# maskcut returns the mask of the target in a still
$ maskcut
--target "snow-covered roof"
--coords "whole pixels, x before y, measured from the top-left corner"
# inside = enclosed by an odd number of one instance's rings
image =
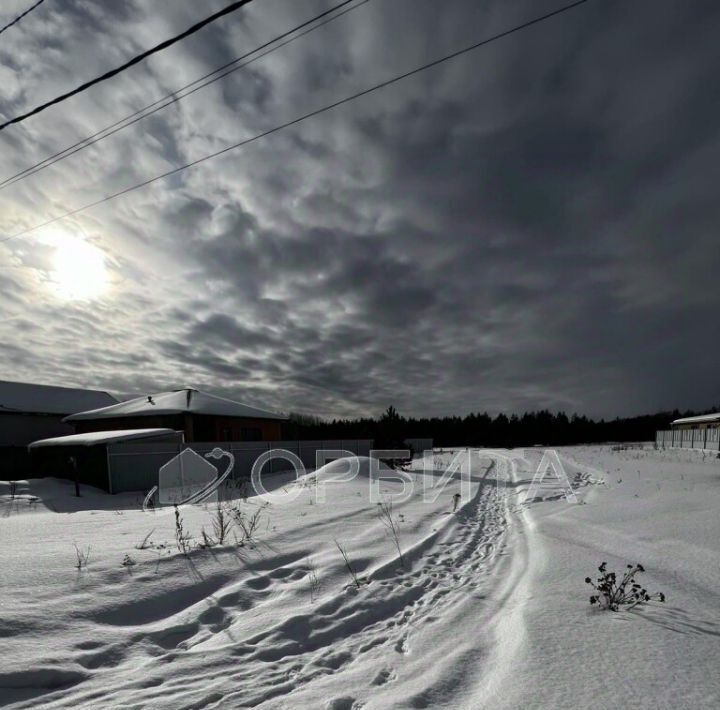
[[[172,429],[162,428],[150,428],[146,429],[107,431],[103,431],[57,437],[40,440],[30,444],[27,449],[32,449],[56,446],[89,446],[127,441],[148,439],[155,440],[180,440],[180,434]]]
[[[92,408],[105,407],[118,402],[113,396],[103,391],[71,388],[7,381],[0,381],[0,412],[69,415]]]
[[[287,418],[283,415],[257,408],[190,388],[185,388],[179,390],[164,392],[136,398],[101,408],[82,412],[67,417],[65,421],[77,421],[188,413],[236,417],[283,420]]]
[[[715,413],[677,419],[671,422],[671,426],[686,424],[692,424],[716,422],[720,421],[720,412]]]

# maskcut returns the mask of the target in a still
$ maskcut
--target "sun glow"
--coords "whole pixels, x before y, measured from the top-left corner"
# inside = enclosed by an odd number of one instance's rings
[[[60,241],[55,243],[55,251],[51,276],[54,289],[59,296],[73,300],[88,300],[97,298],[104,294],[108,286],[108,276],[103,251],[79,237],[63,237]]]

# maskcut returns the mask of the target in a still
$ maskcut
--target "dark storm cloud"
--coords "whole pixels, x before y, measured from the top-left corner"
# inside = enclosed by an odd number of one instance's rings
[[[228,345],[238,349],[249,350],[254,350],[260,347],[276,344],[276,339],[264,331],[247,327],[231,316],[224,314],[215,314],[204,320],[194,323],[190,329],[188,335],[194,342],[214,343]]]
[[[8,242],[0,258],[26,269],[20,278],[0,270],[4,300],[0,323],[7,354],[4,375],[143,392],[190,383],[266,406],[336,415],[376,413],[391,403],[413,414],[557,408],[605,416],[673,407],[706,407],[718,398],[713,379],[719,338],[713,315],[720,305],[717,189],[720,179],[720,107],[711,90],[720,53],[714,34],[720,11],[715,2],[594,2],[462,59],[218,159],[75,220],[70,225],[103,245],[117,278],[112,296],[97,304],[70,304],[39,298],[48,269],[41,257]],[[226,145],[554,7],[552,3],[373,1],[357,11],[123,133],[5,193],[7,232],[63,205],[74,206]],[[253,5],[236,20],[223,22],[77,101],[0,138],[11,172],[219,65],[328,5],[275,0]],[[91,7],[74,0],[57,0],[55,9],[0,49],[5,68],[0,108],[8,116],[86,73],[92,56],[101,68],[186,26],[203,14],[192,2],[159,9],[147,1]],[[43,75],[37,65],[44,50],[55,62]]]

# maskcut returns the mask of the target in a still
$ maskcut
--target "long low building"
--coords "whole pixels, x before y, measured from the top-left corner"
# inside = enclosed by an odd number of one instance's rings
[[[74,426],[77,433],[117,430],[163,428],[181,431],[186,442],[259,441],[275,441],[282,438],[282,424],[288,419],[283,415],[213,395],[191,388],[182,389],[143,396],[109,406],[68,416],[64,421]]]
[[[671,428],[675,430],[682,429],[697,429],[720,428],[720,412],[696,416],[680,418],[671,422]]]
[[[215,456],[207,457],[218,448],[232,455],[232,478],[236,481],[248,481],[258,458],[277,448],[294,455],[310,470],[316,468],[317,452],[323,450],[334,452],[341,449],[349,455],[368,456],[373,448],[373,440],[338,440],[202,443],[185,444],[182,432],[168,429],[134,429],[118,431],[92,432],[48,439],[32,443],[29,447],[34,477],[58,477],[97,487],[110,493],[139,492],[144,494],[157,485],[162,489],[161,471],[181,455],[180,472],[188,458],[208,461],[217,471],[217,476],[231,461],[223,455],[221,464],[217,465]],[[264,463],[262,469],[265,474],[288,470],[292,463],[282,455]]]
[[[110,455],[111,448],[116,445],[129,443],[144,444],[182,444],[182,433],[167,429],[150,428],[87,433],[51,438],[34,442],[28,446],[32,464],[32,472],[35,477],[51,477],[64,478],[105,490],[112,493],[121,488],[122,481],[114,481]]]

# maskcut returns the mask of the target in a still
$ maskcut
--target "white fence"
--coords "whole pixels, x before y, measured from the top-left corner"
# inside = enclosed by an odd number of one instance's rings
[[[656,443],[658,447],[665,448],[685,448],[707,450],[720,452],[720,428],[708,428],[704,429],[684,429],[656,431]]]

